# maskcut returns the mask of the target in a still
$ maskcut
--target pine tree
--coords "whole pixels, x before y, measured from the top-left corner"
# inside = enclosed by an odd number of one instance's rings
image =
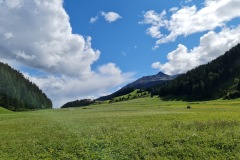
[[[237,87],[237,90],[240,91],[240,80]]]

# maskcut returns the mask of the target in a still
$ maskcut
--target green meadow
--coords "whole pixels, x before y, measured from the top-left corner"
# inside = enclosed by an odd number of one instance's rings
[[[93,105],[88,107],[46,110],[26,112],[10,112],[0,107],[0,159],[4,160],[55,159],[70,160],[79,159],[104,159],[108,160],[115,159],[119,160],[126,159],[195,159],[240,159],[240,99],[228,101],[222,100],[199,102],[165,101],[160,101],[157,97],[151,98],[147,97],[109,104]],[[192,109],[185,109],[189,104]]]

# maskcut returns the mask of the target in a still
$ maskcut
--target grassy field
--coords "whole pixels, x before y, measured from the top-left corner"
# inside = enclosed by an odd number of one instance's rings
[[[236,100],[226,101],[221,100],[206,102],[196,102],[192,103],[176,101],[163,102],[156,98],[141,98],[128,101],[110,104],[95,105],[82,108],[74,108],[25,112],[10,112],[0,108],[0,160],[39,159],[104,159],[108,160],[115,159],[119,160],[124,159],[202,159],[240,159],[240,99]],[[186,105],[190,105],[192,109],[186,109]]]

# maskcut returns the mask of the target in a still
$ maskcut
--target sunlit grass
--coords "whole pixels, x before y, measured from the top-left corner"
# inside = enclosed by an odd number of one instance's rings
[[[4,108],[0,107],[0,114],[9,113],[11,113],[11,111]]]
[[[164,102],[155,97],[153,98],[143,98],[111,104],[94,105],[82,108],[73,108],[54,110],[44,110],[40,111],[15,113],[11,112],[2,114],[0,109],[0,124],[1,130],[0,135],[1,139],[0,144],[0,159],[101,159],[240,159],[240,100],[225,101],[220,100],[205,102],[192,102],[170,101]],[[189,104],[192,109],[185,109]]]

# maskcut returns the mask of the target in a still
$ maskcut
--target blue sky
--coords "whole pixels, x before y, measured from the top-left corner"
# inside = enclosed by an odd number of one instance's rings
[[[73,27],[73,31],[77,33],[81,33],[82,35],[91,36],[92,38],[92,44],[93,48],[98,48],[101,52],[101,58],[92,66],[95,68],[100,65],[110,62],[116,63],[123,71],[127,72],[129,71],[134,72],[138,72],[137,74],[143,75],[156,73],[156,71],[152,70],[150,66],[153,59],[158,57],[155,55],[151,49],[151,46],[155,44],[154,40],[149,37],[145,35],[146,26],[137,24],[142,20],[142,11],[147,8],[143,6],[149,3],[141,1],[137,8],[135,3],[127,1],[116,2],[107,0],[109,1],[65,1],[64,7],[65,7],[70,17],[70,21]],[[105,21],[104,17],[100,17],[95,23],[89,23],[90,18],[95,16],[101,12],[101,11],[108,12],[112,11],[117,13],[123,17],[116,21],[111,23]],[[72,10],[72,6],[75,6],[76,10]],[[156,0],[152,6],[156,5]]]
[[[165,1],[153,0],[150,2],[146,0],[136,1],[119,1],[119,2],[108,0],[98,1],[94,0],[88,1],[87,0],[77,1],[70,0],[64,2],[64,7],[70,18],[70,22],[74,33],[92,37],[92,47],[101,51],[101,58],[92,66],[94,70],[100,65],[110,62],[117,64],[123,72],[134,72],[136,78],[146,75],[156,74],[159,70],[152,67],[151,66],[153,62],[167,63],[167,59],[166,55],[177,48],[179,44],[183,44],[191,49],[199,44],[199,40],[202,35],[206,34],[209,30],[207,29],[203,31],[194,33],[187,36],[180,36],[173,42],[159,45],[159,49],[152,49],[155,45],[156,39],[146,34],[146,30],[150,26],[146,24],[140,24],[144,19],[144,13],[150,10],[154,10],[155,12],[160,13],[165,10],[168,14],[166,16],[170,17],[173,13],[169,10],[175,7],[177,7],[179,11],[181,8],[195,6],[200,10],[200,9],[205,7],[205,1],[188,1]],[[101,16],[101,12],[114,12],[120,15],[122,17],[111,23],[109,23]],[[239,19],[235,19],[227,21],[226,25],[234,24],[235,26],[239,24]],[[96,23],[90,23],[90,19],[98,16]],[[211,29],[215,31],[219,30],[219,27]],[[163,30],[164,35],[169,31]]]
[[[164,45],[158,50],[153,50],[152,48],[155,44],[155,40],[146,34],[147,25],[139,24],[143,19],[143,12],[150,10],[155,10],[160,12],[165,9],[169,9],[175,6],[179,6],[180,2],[178,0],[174,3],[169,1],[161,2],[158,0],[152,0],[150,3],[148,0],[134,1],[117,1],[119,2],[108,0],[98,1],[94,0],[86,1],[88,0],[76,1],[71,0],[64,2],[64,7],[69,15],[70,17],[70,22],[73,28],[73,32],[86,36],[92,36],[92,47],[101,50],[101,58],[92,66],[95,68],[100,65],[110,62],[116,63],[124,72],[134,72],[136,77],[152,74],[156,74],[159,70],[152,69],[151,65],[153,61],[160,60],[164,62],[166,61],[166,54],[177,47],[177,42],[170,45]],[[98,20],[94,23],[89,22],[91,18],[100,14],[100,12],[117,12],[122,18],[119,19],[111,23],[105,21],[104,17],[99,16]]]
[[[143,76],[155,74],[160,71],[170,75],[182,73],[199,65],[204,64],[221,55],[235,45],[240,42],[240,0],[182,0],[178,1],[140,0],[130,1],[124,0],[120,1],[102,0],[37,0],[33,1],[21,0],[0,0],[0,60],[14,67],[35,83],[52,99],[54,107],[58,108],[68,101],[85,98],[95,98],[112,92],[126,84]]]

